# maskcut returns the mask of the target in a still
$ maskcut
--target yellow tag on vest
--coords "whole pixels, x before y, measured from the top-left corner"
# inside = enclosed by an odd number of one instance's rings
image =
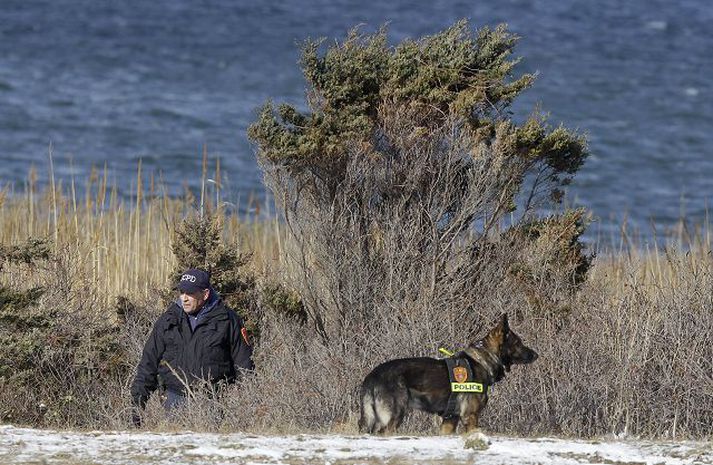
[[[469,393],[482,393],[484,389],[483,384],[479,383],[471,382],[464,383],[451,383],[451,388],[452,392]]]

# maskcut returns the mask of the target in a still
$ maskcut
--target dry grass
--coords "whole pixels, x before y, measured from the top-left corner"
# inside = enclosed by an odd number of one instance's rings
[[[493,285],[487,305],[467,317],[478,320],[464,332],[450,308],[432,309],[427,317],[396,308],[354,333],[354,338],[326,347],[314,328],[268,308],[261,312],[261,341],[255,352],[257,372],[238,387],[229,388],[218,400],[197,392],[185,416],[165,418],[155,395],[147,410],[147,426],[160,429],[189,428],[219,431],[244,430],[276,432],[317,431],[355,432],[358,383],[374,364],[397,355],[435,355],[438,345],[458,346],[474,335],[479,336],[500,311],[510,311],[513,326],[542,356],[532,367],[517,367],[496,390],[483,420],[486,429],[509,433],[590,436],[612,433],[662,437],[711,437],[713,410],[713,278],[712,236],[709,225],[688,235],[679,233],[670,245],[639,247],[627,241],[615,251],[598,254],[585,285],[567,303],[569,314],[546,314],[512,289]],[[119,328],[119,340],[129,354],[115,377],[78,387],[59,368],[51,374],[55,383],[76,396],[53,403],[48,414],[24,415],[24,422],[56,426],[119,427],[127,424],[129,403],[128,388],[148,324],[160,310],[156,290],[165,289],[175,264],[170,245],[174,227],[187,213],[200,209],[199,201],[189,196],[171,200],[151,181],[138,185],[132,202],[120,202],[115,188],[108,188],[105,173],[95,173],[85,184],[81,200],[72,186],[38,194],[29,178],[27,194],[0,197],[0,244],[14,244],[31,237],[52,237],[66,270],[71,270],[69,282],[61,285],[56,264],[39,268],[5,265],[0,272],[0,284],[23,290],[35,285],[52,285],[59,289],[41,301],[41,309],[62,304],[61,314],[83,315],[85,325],[92,326],[92,313],[114,318],[117,296],[131,296],[146,315]],[[286,239],[277,220],[254,221],[223,211],[225,240],[253,253],[252,268],[260,280],[288,281],[282,257]],[[50,393],[45,385],[25,386],[30,397],[22,399],[0,382],[0,404],[36,410]],[[434,421],[417,415],[404,425],[406,431],[434,431]],[[62,285],[76,294],[62,303]],[[60,415],[61,402],[71,403]]]
[[[116,187],[108,186],[106,167],[102,172],[94,171],[84,184],[82,197],[77,197],[74,179],[68,189],[60,185],[41,193],[36,192],[33,180],[36,176],[30,172],[24,195],[0,198],[0,231],[2,244],[16,244],[32,237],[45,237],[53,240],[55,253],[73,257],[73,266],[102,306],[112,306],[119,295],[147,299],[154,289],[165,287],[176,264],[171,248],[171,241],[176,227],[188,214],[195,213],[201,209],[200,201],[187,192],[183,198],[170,198],[152,176],[146,181],[139,166],[134,191],[129,201],[120,199]],[[242,247],[254,253],[254,263],[261,271],[274,266],[279,257],[275,222],[271,220],[259,221],[233,213],[226,214],[224,238],[228,244],[240,243]],[[3,278],[11,284],[30,283],[42,284],[42,278],[34,274],[8,275]],[[214,192],[206,193],[205,209],[215,210]]]

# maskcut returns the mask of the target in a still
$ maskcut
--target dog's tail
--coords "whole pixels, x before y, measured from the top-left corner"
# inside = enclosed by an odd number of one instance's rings
[[[361,389],[361,396],[360,400],[361,404],[361,413],[359,421],[359,429],[360,433],[365,433],[374,434],[377,421],[376,410],[376,401],[373,386],[369,386],[365,383]]]

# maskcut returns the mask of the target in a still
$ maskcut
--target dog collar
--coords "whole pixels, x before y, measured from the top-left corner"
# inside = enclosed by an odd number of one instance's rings
[[[493,354],[487,349],[481,345],[476,346],[472,346],[465,349],[464,352],[487,371],[492,384],[497,381],[494,369],[497,368],[503,368],[504,366],[497,356]]]

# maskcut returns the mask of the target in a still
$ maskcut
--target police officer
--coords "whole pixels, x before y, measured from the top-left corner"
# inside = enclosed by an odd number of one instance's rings
[[[179,299],[171,304],[155,324],[146,344],[131,387],[131,395],[136,409],[133,418],[134,425],[140,426],[139,408],[143,409],[150,395],[158,386],[158,374],[165,385],[167,396],[164,405],[168,410],[184,402],[186,393],[184,389],[202,379],[216,385],[219,381],[234,382],[244,370],[252,370],[254,366],[251,359],[252,350],[242,321],[234,311],[225,305],[218,294],[210,285],[208,272],[198,269],[189,269],[182,275],[178,285]]]

